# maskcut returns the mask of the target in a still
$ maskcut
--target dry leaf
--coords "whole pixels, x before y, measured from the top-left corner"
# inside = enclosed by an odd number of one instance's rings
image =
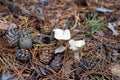
[[[10,26],[14,28],[17,28],[16,24],[7,22],[2,22],[4,21],[0,22],[0,29],[8,30],[8,26],[9,28]]]
[[[4,21],[0,22],[0,29],[2,29],[7,30],[8,28],[8,23],[6,22],[2,22]]]
[[[119,20],[114,23],[118,26],[120,26],[120,20]]]
[[[108,22],[110,23],[108,23],[108,27],[111,31],[112,29],[113,35],[118,36],[120,34],[116,31],[118,30],[115,30],[115,28],[116,24]]]
[[[112,10],[101,7],[100,8],[96,8],[97,11],[104,12],[112,12]]]
[[[65,51],[66,47],[62,46],[59,46],[61,47],[56,48],[54,53],[56,54],[59,53],[63,53],[61,52]]]
[[[111,67],[111,73],[115,75],[120,77],[120,65],[118,64],[114,65]]]

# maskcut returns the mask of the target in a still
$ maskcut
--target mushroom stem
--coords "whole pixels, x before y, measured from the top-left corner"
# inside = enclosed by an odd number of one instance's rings
[[[79,51],[75,51],[74,54],[74,60],[76,61],[80,61],[80,56]]]

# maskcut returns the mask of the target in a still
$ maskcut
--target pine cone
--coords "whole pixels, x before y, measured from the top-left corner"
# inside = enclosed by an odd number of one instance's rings
[[[30,34],[25,30],[19,30],[19,42],[20,48],[27,49],[33,48],[32,47],[32,38],[31,34]]]
[[[61,54],[57,54],[51,62],[50,65],[51,68],[57,72],[61,69],[62,65],[62,55]]]
[[[40,28],[40,32],[43,34],[49,35],[52,31],[52,28],[49,26],[41,26]]]
[[[9,27],[6,37],[7,35],[7,39],[10,47],[16,47],[18,44],[18,30],[12,26]]]
[[[21,10],[19,4],[10,2],[8,2],[7,6],[8,4],[8,8],[12,13],[14,17],[19,17],[17,16],[21,15]]]
[[[54,50],[52,46],[48,47],[47,45],[47,47],[43,47],[41,50],[39,58],[41,60],[39,61],[45,64],[49,64],[49,63],[53,57],[54,55]]]
[[[31,57],[31,55],[28,50],[22,49],[17,49],[15,54],[17,59],[21,62],[26,62],[30,61]]]

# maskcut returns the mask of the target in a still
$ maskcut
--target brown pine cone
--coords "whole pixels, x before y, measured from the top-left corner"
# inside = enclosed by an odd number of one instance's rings
[[[44,63],[45,64],[49,64],[49,63],[53,57],[54,55],[54,48],[51,46],[46,46],[48,47],[43,47],[40,52],[39,58],[40,62]]]
[[[40,32],[43,34],[49,35],[52,31],[52,28],[49,26],[41,26],[40,28]]]

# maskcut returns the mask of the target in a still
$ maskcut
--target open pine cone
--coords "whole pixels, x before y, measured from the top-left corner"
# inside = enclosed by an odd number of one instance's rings
[[[27,32],[27,31],[23,29],[24,30],[19,30],[19,44],[20,48],[27,49],[33,48],[32,47],[32,38],[31,34]]]
[[[62,57],[63,59],[62,54],[57,54],[51,62],[50,65],[51,68],[57,72],[61,69],[62,65]]]
[[[12,26],[11,25],[8,29],[7,36],[6,34],[8,42],[8,43],[10,47],[16,47],[18,44],[18,30]]]
[[[21,62],[26,62],[30,61],[31,57],[31,55],[28,50],[22,49],[17,49],[15,54],[17,59]]]
[[[54,47],[50,46],[46,46],[42,48],[39,54],[39,58],[40,62],[44,63],[45,64],[49,64],[49,63],[53,57],[54,55]]]

